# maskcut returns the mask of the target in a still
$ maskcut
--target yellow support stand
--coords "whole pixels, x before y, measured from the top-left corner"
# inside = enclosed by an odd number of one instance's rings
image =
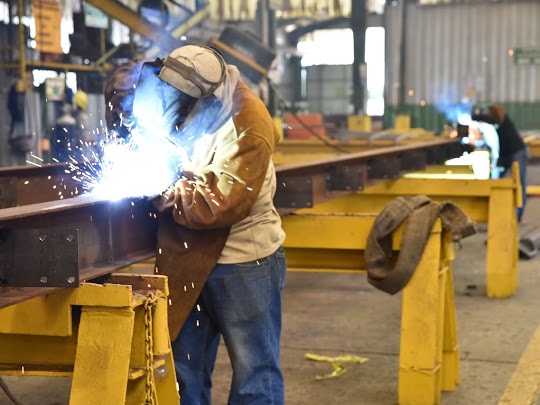
[[[446,177],[433,178],[434,171],[440,170],[441,176],[444,171],[452,172],[457,170],[452,166],[429,167],[425,172],[414,173],[414,178],[402,178],[373,185],[362,191],[337,198],[318,204],[311,209],[295,211],[299,214],[312,213],[356,214],[377,213],[392,199],[399,196],[424,194],[437,201],[451,201],[457,205],[476,222],[488,224],[486,259],[486,282],[487,296],[491,298],[508,298],[516,292],[518,285],[519,265],[518,232],[516,208],[522,205],[521,188],[518,163],[512,166],[512,177],[493,180],[468,179],[460,168],[457,173],[447,173]]]
[[[167,278],[163,276],[149,275],[115,274],[108,285],[85,283],[75,289],[65,289],[0,310],[0,374],[15,376],[72,376],[70,405],[92,404],[97,405],[124,404],[134,405],[149,404],[178,404],[179,400],[167,322],[168,293]]]
[[[349,212],[378,212],[389,201],[397,196],[424,194],[437,201],[451,200],[476,222],[488,224],[488,236],[486,258],[486,278],[487,296],[491,298],[507,298],[514,294],[518,286],[518,267],[519,263],[517,210],[522,204],[522,197],[518,163],[513,163],[511,177],[493,180],[461,179],[450,174],[446,179],[429,178],[433,174],[427,171],[424,179],[421,172],[414,173],[414,178],[403,178],[378,184],[370,187],[339,204]],[[333,212],[335,212],[336,202],[331,201]],[[452,166],[447,166],[448,170],[452,170]],[[325,210],[331,209],[324,206]]]
[[[459,355],[451,264],[454,254],[451,236],[442,230],[441,223],[437,221],[429,238],[421,260],[412,278],[403,291],[401,324],[398,392],[400,405],[431,405],[440,403],[441,391],[453,391],[460,380]],[[310,269],[314,271],[356,270],[361,272],[364,267],[364,253],[368,235],[377,216],[364,214],[332,214],[319,207],[309,210],[300,210],[298,215],[283,216],[282,220],[287,236],[285,244],[289,269]],[[400,250],[403,227],[394,234],[392,250]]]

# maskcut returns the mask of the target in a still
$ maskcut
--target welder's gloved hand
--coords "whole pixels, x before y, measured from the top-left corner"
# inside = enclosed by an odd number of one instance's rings
[[[106,108],[106,119],[107,127],[111,130],[115,130],[120,134],[133,125],[133,120],[132,113],[134,96],[137,84],[144,60],[131,61],[126,65],[116,70],[106,83],[104,93]]]

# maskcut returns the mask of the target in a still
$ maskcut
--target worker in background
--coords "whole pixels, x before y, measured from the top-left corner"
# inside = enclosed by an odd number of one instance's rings
[[[77,121],[73,113],[73,107],[68,103],[64,103],[61,108],[61,113],[55,123],[55,125],[51,134],[51,157],[58,162],[68,162],[72,160],[79,160],[81,153],[81,149],[79,143],[80,133]]]
[[[92,160],[97,158],[98,142],[99,142],[98,135],[95,128],[94,129],[90,128],[90,118],[87,111],[88,107],[88,94],[85,92],[79,89],[74,95],[73,99],[75,107],[75,111],[74,115],[77,122],[78,128],[80,135],[80,139],[84,145],[80,145],[83,148],[82,153],[88,158]]]
[[[468,144],[478,148],[487,148],[490,153],[490,178],[497,179],[500,177],[500,169],[498,165],[499,153],[500,148],[498,135],[493,125],[484,122],[472,121],[469,126]]]
[[[518,221],[521,222],[527,199],[527,174],[528,152],[526,145],[522,139],[515,125],[509,116],[505,107],[499,104],[494,104],[483,110],[478,109],[474,111],[471,118],[476,121],[484,122],[493,125],[497,132],[499,139],[500,151],[498,164],[501,168],[501,178],[510,172],[513,162],[519,162],[520,179],[522,188],[522,207],[518,208],[517,213]]]
[[[32,136],[26,133],[25,124],[25,114],[26,92],[24,80],[17,79],[11,86],[8,95],[7,104],[11,119],[8,141],[10,145],[11,157],[10,165],[16,166],[25,164],[28,152],[32,149],[33,143]]]
[[[193,121],[204,124],[203,143],[193,149],[190,161],[183,167],[182,178],[153,202],[160,212],[156,271],[168,276],[170,288],[169,327],[182,405],[211,403],[211,377],[221,336],[227,348],[233,371],[229,403],[284,404],[284,385],[280,364],[281,292],[285,282],[286,263],[282,243],[285,237],[279,216],[273,204],[273,197],[276,187],[275,171],[271,157],[279,138],[278,132],[264,104],[239,78],[239,71],[235,66],[227,65],[217,52],[207,47],[188,45],[175,50],[163,61],[157,61],[153,65],[160,80],[175,89],[179,94],[164,109],[168,115],[173,105],[176,113],[168,116],[178,135]],[[133,64],[118,70],[105,86],[108,128],[118,128],[122,121],[132,122],[130,107],[137,104],[137,91],[144,87],[132,77],[140,70]]]

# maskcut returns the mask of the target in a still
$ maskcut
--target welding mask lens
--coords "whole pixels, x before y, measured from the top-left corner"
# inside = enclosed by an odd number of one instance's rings
[[[137,126],[142,129],[157,131],[167,136],[174,132],[183,124],[195,105],[198,99],[191,96],[175,88],[162,80],[158,76],[162,66],[162,61],[158,59],[156,61],[143,64],[135,93],[133,105],[133,115],[137,121]]]

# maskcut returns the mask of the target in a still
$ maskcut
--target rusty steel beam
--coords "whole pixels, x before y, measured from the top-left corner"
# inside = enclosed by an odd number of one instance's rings
[[[82,281],[91,280],[155,255],[157,224],[156,215],[150,202],[140,198],[109,201],[85,195],[58,201],[52,201],[9,208],[0,210],[0,308],[65,287],[75,287]],[[395,179],[403,171],[421,169],[427,163],[439,163],[462,153],[458,142],[451,139],[423,144],[389,147],[363,152],[342,155],[327,159],[295,164],[281,165],[276,168],[278,181],[275,203],[276,207],[294,209],[313,206],[315,202],[330,198],[337,193],[359,191],[368,183],[381,179]],[[61,181],[64,165],[0,170],[0,179],[16,178],[18,185],[27,181],[34,182],[47,189],[56,174]]]
[[[55,201],[0,210],[0,308],[40,295],[46,294],[56,288],[75,287],[82,281],[94,279],[153,256],[156,246],[157,217],[151,203],[145,199],[125,199],[118,201],[105,201],[89,196],[81,196],[62,201]]]
[[[316,203],[336,196],[336,192],[350,192],[362,190],[366,185],[374,182],[394,179],[408,171],[423,170],[428,164],[440,164],[449,159],[460,156],[464,150],[459,141],[455,139],[444,139],[435,141],[388,147],[381,147],[361,152],[346,154],[341,154],[335,157],[276,166],[277,186],[274,202],[275,206],[284,214],[287,209],[310,208]]]
[[[81,182],[73,179],[73,174],[66,164],[60,163],[54,163],[40,167],[34,166],[28,166],[6,167],[0,168],[0,208],[6,208],[57,200],[65,198],[70,198],[82,193]]]
[[[329,190],[359,190],[366,181],[378,178],[386,179],[394,177],[403,172],[423,169],[426,165],[443,163],[447,159],[459,156],[463,150],[458,141],[454,140],[441,140],[386,147],[374,147],[364,151],[339,155],[334,157],[300,163],[281,165],[277,167],[278,176],[282,180],[279,184],[290,182],[289,189],[279,191],[279,193],[286,192],[291,197],[289,192],[296,189],[297,193],[301,193],[307,181],[318,181],[313,179],[309,180],[301,179],[306,175],[311,178],[311,174],[318,173],[323,175],[323,183],[327,181]],[[82,193],[81,183],[73,178],[74,173],[67,164],[57,163],[41,166],[24,166],[0,168],[0,209],[74,197]],[[282,207],[282,197],[278,196],[276,203]],[[285,204],[286,208],[291,204]]]

